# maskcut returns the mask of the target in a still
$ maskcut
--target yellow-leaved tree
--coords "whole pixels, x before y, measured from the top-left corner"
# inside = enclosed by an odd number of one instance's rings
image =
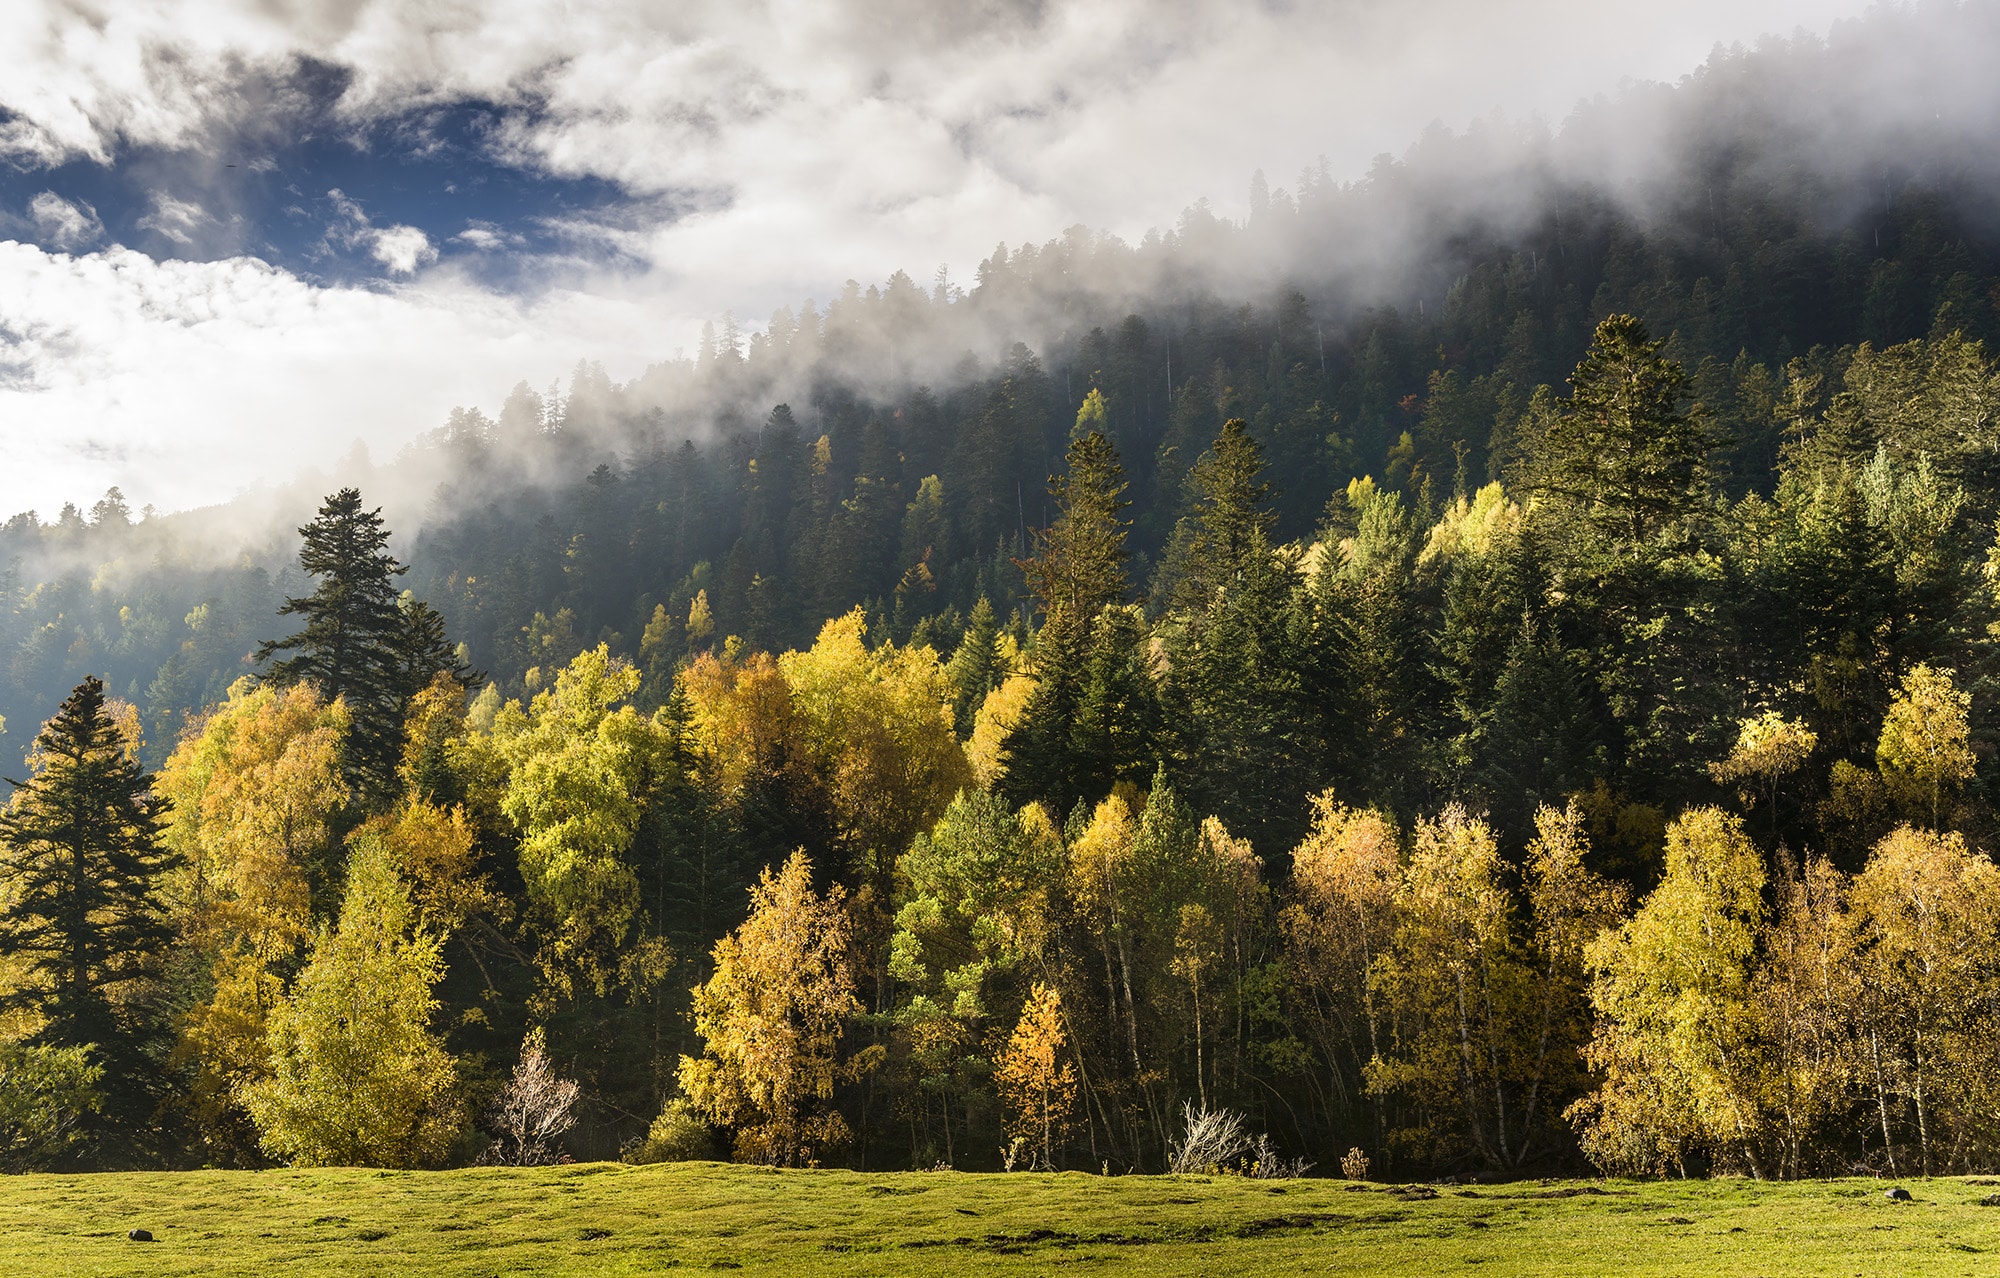
[[[338,926],[321,932],[308,965],[269,1020],[270,1075],[240,1089],[266,1153],[299,1166],[441,1166],[460,1127],[455,1062],[430,1026],[443,967],[438,939],[421,925],[407,887],[392,865],[388,840],[365,837],[354,842]]]
[[[837,884],[823,897],[813,891],[811,864],[803,852],[795,852],[776,875],[767,868],[751,891],[751,913],[742,926],[714,946],[714,975],[692,993],[695,1027],[705,1044],[701,1057],[681,1057],[678,1082],[687,1098],[709,1121],[734,1129],[736,1159],[782,1166],[812,1165],[824,1151],[844,1145],[851,1135],[847,1123],[831,1102],[836,1084],[872,1068],[882,1053],[874,1046],[843,1061],[838,1053],[847,1018],[862,1009],[855,995],[845,894]]]
[[[1434,819],[1420,820],[1396,900],[1396,930],[1389,951],[1379,960],[1370,978],[1393,1012],[1394,1034],[1366,1073],[1371,1090],[1398,1098],[1410,1119],[1393,1137],[1419,1157],[1454,1159],[1470,1155],[1497,1169],[1517,1165],[1529,1143],[1534,1062],[1523,1051],[1533,1042],[1519,1032],[1528,1012],[1531,972],[1515,942],[1513,908],[1502,878],[1504,868],[1490,827],[1454,804]]]
[[[997,1059],[994,1078],[1008,1109],[1008,1132],[1016,1143],[1013,1150],[1040,1143],[1033,1165],[1043,1170],[1054,1170],[1054,1152],[1066,1135],[1076,1099],[1077,1081],[1074,1066],[1062,1057],[1067,1038],[1063,1026],[1060,994],[1053,986],[1036,982],[1007,1044]]]
[[[1919,664],[1903,677],[1901,688],[1886,716],[1877,749],[1877,763],[1892,795],[1907,811],[1928,812],[1930,827],[1939,829],[1944,796],[1973,774],[1975,762],[1969,743],[1970,694],[1956,690],[1953,671]]]
[[[212,1156],[232,1159],[252,1150],[256,1134],[236,1101],[241,1089],[267,1075],[267,1021],[284,994],[284,983],[313,937],[316,899],[325,909],[337,847],[336,821],[350,794],[340,766],[350,721],[343,702],[326,703],[309,684],[279,690],[243,679],[230,688],[229,698],[181,741],[158,775],[157,789],[169,802],[163,839],[183,860],[172,890],[172,908],[180,930],[208,970],[209,992],[182,1015],[175,1056],[193,1067],[193,1115]]]
[[[1851,1120],[1857,1069],[1861,1059],[1853,1031],[1856,1011],[1868,998],[1857,963],[1855,922],[1847,907],[1847,878],[1824,857],[1813,856],[1798,870],[1786,863],[1786,879],[1777,885],[1774,919],[1766,934],[1755,984],[1755,1003],[1760,1024],[1764,1108],[1770,1113],[1777,1174],[1792,1179],[1820,1170],[1844,1171],[1847,1158],[1816,1168],[1810,1164],[1813,1150],[1838,1150],[1840,1125]]]
[[[652,796],[673,769],[671,730],[657,717],[642,716],[627,702],[639,684],[639,673],[600,645],[576,656],[557,676],[553,687],[535,696],[526,710],[511,701],[495,717],[491,744],[508,769],[501,810],[520,834],[519,861],[531,921],[539,937],[538,959],[546,994],[568,998],[580,979],[601,994],[621,974],[657,972],[662,965],[650,947],[635,964],[626,942],[640,911],[640,879],[629,857]]]
[[[1543,1118],[1554,1119],[1589,1087],[1580,1049],[1589,1039],[1591,1026],[1586,955],[1589,944],[1624,918],[1630,890],[1593,872],[1585,862],[1590,851],[1585,816],[1573,798],[1561,811],[1544,804],[1535,814],[1536,835],[1527,848],[1524,869],[1526,896],[1532,921],[1527,950],[1534,969],[1530,1000],[1517,1030],[1526,1071],[1519,1101],[1523,1111],[1521,1127],[1530,1136],[1517,1147],[1517,1164],[1540,1152],[1530,1142],[1541,1133]]]
[[[1123,785],[1098,804],[1090,821],[1069,849],[1069,895],[1079,915],[1098,942],[1104,959],[1108,999],[1114,1026],[1121,1022],[1133,1073],[1142,1069],[1138,1040],[1137,1015],[1133,991],[1133,935],[1142,889],[1138,879],[1137,847],[1138,823],[1132,808],[1136,795]]]
[[[1892,1170],[1899,1150],[1915,1144],[1916,1168],[1925,1175],[1986,1167],[2000,1143],[2000,1071],[1994,1064],[1993,1044],[2000,1039],[2000,957],[1993,940],[2000,932],[2000,870],[1987,855],[1969,849],[1961,836],[1904,827],[1881,839],[1852,888],[1852,907],[1860,933],[1861,997],[1857,1004],[1865,1046],[1863,1070]]]
[[[1395,927],[1395,898],[1400,876],[1398,832],[1380,813],[1343,806],[1329,790],[1311,797],[1312,827],[1294,853],[1290,898],[1279,914],[1296,992],[1305,1006],[1303,1020],[1326,1067],[1324,1078],[1332,1106],[1346,1118],[1358,1138],[1364,1069],[1383,1049],[1383,1023],[1369,975],[1376,961],[1388,949]],[[1381,1139],[1378,1121],[1371,1143]]]
[[[1719,783],[1733,785],[1757,785],[1771,810],[1772,827],[1776,830],[1777,789],[1780,779],[1802,767],[1817,745],[1818,737],[1803,720],[1789,720],[1776,710],[1740,721],[1738,740],[1728,757],[1710,766],[1710,773]],[[1752,798],[1750,790],[1742,791],[1747,804]]]
[[[819,774],[829,780],[829,795],[840,840],[876,918],[885,922],[892,894],[894,861],[917,833],[930,827],[973,776],[953,726],[953,689],[935,651],[929,647],[868,646],[861,608],[827,622],[810,650],[785,653],[779,660],[796,716],[795,725]]]
[[[1588,945],[1592,1002],[1599,1019],[1585,1056],[1604,1079],[1598,1090],[1569,1109],[1584,1152],[1599,1168],[1620,1173],[1686,1172],[1690,1155],[1710,1155],[1736,1162],[1762,1177],[1760,1081],[1755,1058],[1757,1018],[1752,989],[1754,949],[1765,920],[1763,859],[1736,817],[1706,806],[1689,810],[1667,828],[1665,875],[1628,922]]]

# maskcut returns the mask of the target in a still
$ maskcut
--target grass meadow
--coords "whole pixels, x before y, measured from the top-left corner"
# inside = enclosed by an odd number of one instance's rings
[[[1905,1181],[1913,1202],[1887,1200],[1884,1182],[1570,1182],[1448,1187],[1360,1185],[1325,1178],[1270,1183],[1236,1178],[782,1171],[714,1164],[583,1165],[413,1174],[363,1170],[32,1175],[0,1179],[0,1273],[11,1275],[622,1275],[694,1270],[780,1275],[1160,1274],[1165,1275],[1700,1275],[1704,1278],[1803,1275],[1971,1275],[2000,1273],[2000,1204],[2000,1180]],[[129,1241],[133,1228],[150,1230],[155,1242]]]

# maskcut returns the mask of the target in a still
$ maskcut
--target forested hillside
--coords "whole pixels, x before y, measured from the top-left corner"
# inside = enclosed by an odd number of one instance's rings
[[[2000,1157],[2000,880],[1991,847],[2000,435],[2000,239],[1980,196],[1995,176],[1934,163],[1954,139],[1884,133],[1831,160],[1779,125],[1802,88],[1836,94],[1853,48],[1801,42],[1719,56],[1672,92],[1586,106],[1558,138],[1435,135],[1353,185],[1311,171],[1288,194],[1258,180],[1243,224],[1196,209],[1136,247],[1083,233],[990,256],[971,291],[904,278],[711,340],[623,387],[585,366],[561,395],[518,386],[495,418],[467,409],[393,467],[362,471],[301,530],[229,560],[188,542],[189,516],[130,519],[121,502],[8,523],[11,740],[70,698],[32,752],[4,823],[16,886],[0,918],[16,1072],[85,1112],[74,1126],[18,1100],[16,1161],[432,1164],[554,1153],[507,1115],[574,1078],[574,1154],[1152,1170],[1186,1158],[1190,1119],[1228,1109],[1269,1141],[1220,1157],[1415,1172],[1989,1170]],[[1583,175],[1565,139],[1613,138],[1645,109],[1681,132],[1643,181]],[[81,805],[105,817],[95,904],[64,906],[64,815]],[[366,495],[443,477],[401,544]],[[117,919],[126,943],[85,946],[74,918]],[[1892,42],[1914,16],[1887,13],[1864,36]]]

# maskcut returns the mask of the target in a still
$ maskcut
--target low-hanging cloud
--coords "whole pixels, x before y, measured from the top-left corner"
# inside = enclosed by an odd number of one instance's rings
[[[455,245],[488,259],[520,242],[512,227],[378,225],[357,205],[346,232],[385,276],[375,283],[323,283],[249,259],[173,261],[170,254],[224,207],[160,193],[144,224],[164,239],[158,259],[89,237],[83,221],[68,244],[0,244],[0,366],[26,370],[0,382],[0,422],[30,441],[0,480],[0,510],[86,499],[115,481],[139,502],[187,506],[340,454],[356,437],[389,451],[463,402],[493,403],[519,377],[542,385],[588,355],[625,378],[693,343],[702,322],[729,310],[747,317],[905,268],[921,276],[946,263],[959,279],[1000,240],[1046,239],[1077,223],[1136,239],[1203,195],[1238,217],[1252,169],[1286,177],[1324,154],[1335,177],[1359,177],[1377,152],[1402,150],[1434,118],[1456,127],[1494,110],[1558,120],[1580,96],[1689,71],[1714,44],[1827,25],[1861,10],[1860,0],[1698,0],[1675,7],[1572,1],[1364,0],[1313,6],[1209,0],[987,0],[957,7],[907,0],[791,5],[483,2],[426,7],[381,0],[153,0],[102,6],[75,0],[25,0],[0,39],[0,156],[18,167],[113,163],[138,146],[216,170],[223,141],[249,157],[335,85],[330,126],[361,135],[391,124],[408,152],[421,154],[428,110],[475,102],[491,116],[482,137],[493,158],[552,179],[612,182],[623,199],[542,226],[564,247],[501,289],[439,251]]]

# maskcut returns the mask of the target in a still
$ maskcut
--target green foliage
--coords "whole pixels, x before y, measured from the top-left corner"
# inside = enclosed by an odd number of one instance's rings
[[[302,1166],[434,1167],[447,1159],[459,1127],[456,1064],[431,1029],[441,968],[439,940],[420,925],[407,888],[392,865],[384,843],[357,842],[337,927],[323,931],[293,991],[271,1015],[269,1032],[270,1076],[244,1087],[242,1099],[257,1125],[262,1146],[271,1156]]]
[[[327,497],[314,521],[301,528],[300,566],[317,581],[313,595],[286,599],[278,614],[306,619],[296,634],[259,645],[257,657],[268,666],[265,678],[279,687],[311,682],[327,700],[344,699],[354,720],[354,741],[348,753],[348,772],[358,790],[383,793],[401,753],[397,715],[405,699],[429,682],[430,670],[411,683],[412,662],[419,667],[443,632],[414,634],[399,604],[394,579],[407,570],[387,552],[389,536],[378,510],[365,510],[359,490],[347,488]],[[432,622],[436,615],[426,612],[418,620]]]
[[[90,1060],[90,1049],[9,1042],[0,1045],[0,1168],[13,1173],[58,1166],[84,1139],[90,1120],[104,1108],[105,1100],[101,1087],[105,1067]]]
[[[1685,535],[1685,525],[1704,504],[1713,439],[1700,410],[1688,407],[1692,389],[1683,366],[1662,354],[1666,339],[1651,339],[1639,318],[1615,314],[1598,324],[1591,347],[1570,378],[1571,396],[1545,417],[1528,444],[1527,472],[1532,489],[1575,513],[1588,525],[1630,554],[1641,553],[1662,533]]]
[[[411,543],[408,593],[379,515],[345,490],[304,531],[312,593],[282,605],[305,629],[266,648],[268,687],[236,684],[293,568],[271,549],[219,568],[195,516],[127,523],[121,502],[0,526],[0,709],[31,722],[88,671],[137,700],[168,813],[160,930],[102,954],[93,1007],[130,1041],[75,1029],[62,984],[25,951],[0,959],[5,1040],[83,1044],[105,1064],[103,1125],[138,1137],[73,1158],[262,1159],[240,1097],[325,1087],[303,1009],[384,953],[417,974],[381,1017],[453,1061],[452,1105],[483,1111],[523,1035],[546,1032],[551,1072],[582,1089],[574,1153],[608,1157],[676,1114],[652,1147],[695,1153],[711,1120],[755,1159],[997,1167],[1000,1147],[1054,1166],[1159,1168],[1187,1104],[1232,1112],[1324,1167],[1357,1148],[1377,1174],[1543,1173],[1582,1165],[1784,1174],[1994,1167],[1989,885],[2000,491],[1992,249],[1921,185],[1880,193],[1881,240],[1843,241],[1769,154],[1718,145],[1696,191],[1639,223],[1592,191],[1551,187],[1549,217],[1450,243],[1452,289],[1411,315],[1386,306],[1338,321],[1299,292],[1242,308],[1191,286],[1169,307],[1126,316],[1089,285],[1101,272],[1341,228],[1453,176],[1461,142],[1440,138],[1350,188],[1313,175],[1238,228],[1199,209],[1151,248],[1078,235],[995,253],[968,294],[896,282],[772,322],[746,355],[733,338],[621,389],[587,366],[554,401],[520,387],[496,423],[467,410],[438,441],[454,480]],[[907,393],[821,378],[823,354],[1004,332],[1019,307],[1062,315],[1072,335]],[[399,942],[342,947],[343,858],[392,866],[408,911]],[[669,450],[643,403],[750,403],[770,385],[814,386],[813,396]],[[1761,52],[1673,92],[1754,88]],[[36,839],[16,831],[7,863],[29,866]],[[467,702],[475,657],[497,680]]]
[[[88,677],[66,700],[36,737],[31,777],[17,787],[0,821],[0,843],[4,843],[4,905],[0,905],[0,958],[14,965],[15,980],[0,996],[0,1008],[27,1018],[33,1045],[79,1049],[104,1068],[117,1106],[129,1120],[155,1088],[147,1060],[162,1028],[145,995],[158,974],[158,954],[172,937],[160,900],[161,877],[176,860],[158,845],[160,805],[136,759],[136,741],[115,721],[100,681]]]
[[[579,976],[601,993],[617,972],[617,955],[641,910],[641,882],[630,856],[653,790],[667,779],[671,738],[665,726],[624,703],[637,689],[640,675],[601,646],[577,656],[525,710],[511,702],[494,721],[493,747],[508,769],[500,808],[520,834],[520,874],[543,941],[543,977],[564,994]]]

